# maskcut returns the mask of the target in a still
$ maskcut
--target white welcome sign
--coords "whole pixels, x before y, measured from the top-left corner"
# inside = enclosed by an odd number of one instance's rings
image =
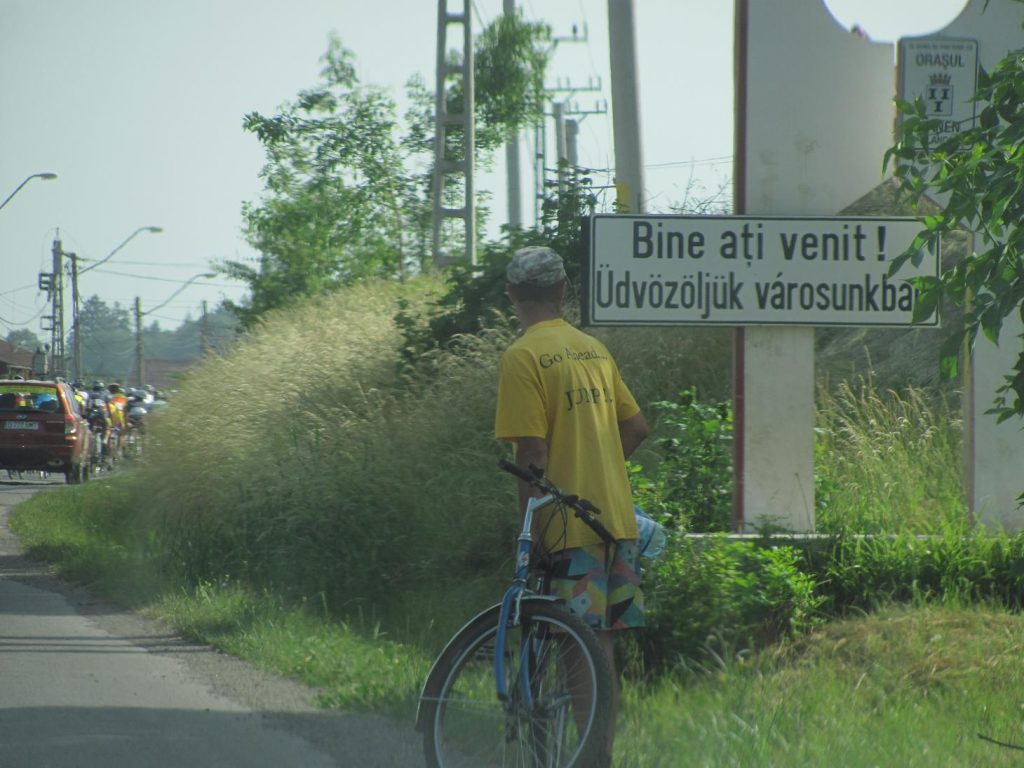
[[[939,252],[926,252],[916,265],[908,259],[894,276],[889,274],[892,260],[911,247],[923,226],[912,218],[778,217],[655,215],[618,215],[593,215],[589,229],[590,248],[583,284],[584,322],[591,325],[722,325],[911,326],[918,294],[907,278],[939,275]],[[919,325],[938,325],[935,313]]]

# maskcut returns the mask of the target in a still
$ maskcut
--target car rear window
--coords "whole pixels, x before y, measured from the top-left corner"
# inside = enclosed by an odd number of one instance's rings
[[[38,413],[57,412],[62,410],[58,391],[55,386],[39,385],[22,385],[0,384],[0,411],[40,412]]]

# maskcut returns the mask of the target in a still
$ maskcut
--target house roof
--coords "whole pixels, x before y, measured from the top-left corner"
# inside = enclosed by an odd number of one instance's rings
[[[33,361],[33,352],[11,344],[0,338],[0,364],[10,368],[22,368],[27,370],[31,370]]]

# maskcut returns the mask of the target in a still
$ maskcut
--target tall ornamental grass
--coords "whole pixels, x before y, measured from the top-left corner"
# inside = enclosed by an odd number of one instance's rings
[[[337,607],[379,596],[390,585],[407,585],[451,566],[439,565],[438,553],[449,549],[449,561],[493,557],[495,495],[492,469],[498,448],[489,434],[495,356],[506,340],[487,337],[468,339],[435,366],[435,380],[412,387],[398,375],[397,334],[389,308],[401,291],[381,285],[347,292],[267,322],[261,333],[224,360],[210,362],[186,382],[173,405],[174,415],[159,426],[160,452],[151,457],[168,495],[155,493],[154,521],[189,572],[216,577],[217,572],[325,594]],[[238,405],[208,417],[210,394],[226,390]],[[465,531],[471,554],[452,550],[451,530]],[[459,511],[444,509],[443,496]]]
[[[413,311],[436,287],[427,280],[401,285],[367,283],[271,316],[225,358],[210,358],[184,380],[168,412],[154,424],[154,445],[141,472],[135,522],[147,554],[166,573],[190,582],[238,582],[268,586],[287,597],[311,597],[337,615],[379,617],[414,631],[445,632],[496,596],[507,578],[517,525],[515,483],[496,469],[495,460],[512,452],[493,438],[497,362],[515,335],[514,322],[464,337],[410,366],[401,359],[402,332],[394,320],[400,306]],[[670,396],[681,381],[699,383],[685,360],[698,352],[708,367],[729,357],[716,335],[670,338],[662,328],[625,337],[614,332],[604,334],[641,402]],[[455,588],[464,600],[437,599]]]
[[[945,399],[911,387],[901,392],[878,390],[871,381],[862,381],[859,385],[843,383],[834,392],[819,390],[816,431],[816,527],[821,533],[934,533],[950,525],[964,527],[968,521],[962,474],[961,419]]]

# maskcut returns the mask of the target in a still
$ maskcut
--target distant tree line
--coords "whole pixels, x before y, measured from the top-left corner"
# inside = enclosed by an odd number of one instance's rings
[[[83,302],[78,317],[81,336],[82,378],[87,383],[93,379],[127,381],[135,363],[136,337],[132,312],[118,303],[108,304],[94,294]],[[156,319],[141,330],[145,358],[179,361],[195,360],[200,357],[204,342],[211,351],[224,352],[236,336],[237,320],[227,307],[219,307],[207,313],[206,319],[189,317],[175,330],[164,330]],[[8,342],[32,352],[49,342],[28,329],[17,329],[6,336]],[[70,358],[74,343],[74,329],[66,340],[66,352]]]

